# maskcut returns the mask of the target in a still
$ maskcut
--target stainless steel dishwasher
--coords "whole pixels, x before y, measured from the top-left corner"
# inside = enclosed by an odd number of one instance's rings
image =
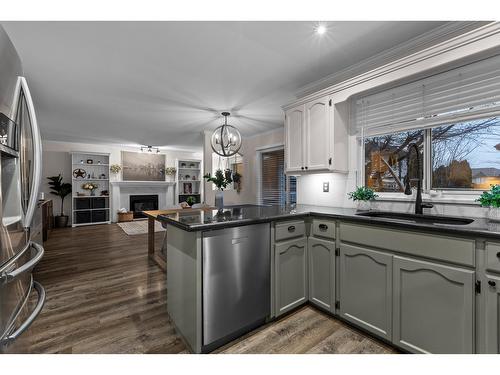
[[[270,314],[270,223],[266,223],[203,232],[203,345],[205,349],[210,350],[226,342],[263,323]]]

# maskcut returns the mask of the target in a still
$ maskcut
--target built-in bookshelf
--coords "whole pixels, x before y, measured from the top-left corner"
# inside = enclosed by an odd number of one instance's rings
[[[71,152],[72,174],[72,227],[87,225],[102,224],[111,222],[110,208],[109,159],[109,154],[105,153],[79,152]],[[86,183],[98,185],[93,193],[83,187]]]
[[[202,203],[202,161],[198,159],[176,159],[176,190],[177,188],[176,197],[176,203],[185,202],[189,202],[189,197],[192,197],[194,203]]]

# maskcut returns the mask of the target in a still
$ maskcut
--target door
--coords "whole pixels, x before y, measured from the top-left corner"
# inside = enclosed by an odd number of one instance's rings
[[[394,298],[393,302],[394,328],[394,343],[411,352],[422,353],[451,353],[456,354],[473,353],[474,331],[473,317],[474,303],[474,271],[396,256],[394,260]]]
[[[486,275],[486,285],[484,285],[484,290],[486,302],[485,321],[486,353],[493,354],[500,354],[500,281],[500,277],[497,277]]]
[[[286,167],[286,172],[292,172],[304,170],[304,125],[305,119],[304,106],[299,106],[287,111],[285,115],[285,145]]]
[[[340,248],[340,315],[347,320],[387,340],[392,340],[392,255],[356,246],[342,244]]]
[[[309,269],[309,301],[318,306],[331,312],[334,312],[335,290],[335,242],[311,237],[308,240],[308,255],[309,259],[308,263]]]
[[[305,149],[305,168],[308,170],[329,170],[329,160],[330,156],[329,151],[329,116],[330,112],[329,103],[329,97],[327,96],[306,104]]]
[[[275,244],[275,263],[276,291],[275,295],[276,299],[276,315],[278,316],[306,302],[308,298],[307,277],[307,242],[305,237],[293,240],[286,241]]]
[[[271,286],[270,281],[271,264],[270,241],[270,224],[266,223],[205,232],[203,237],[203,342],[205,346],[213,343],[265,319],[270,315]]]

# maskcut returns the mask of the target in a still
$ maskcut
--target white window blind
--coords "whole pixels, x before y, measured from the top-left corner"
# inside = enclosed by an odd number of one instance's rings
[[[493,57],[476,62],[391,89],[363,97],[355,98],[353,102],[353,109],[354,125],[357,131],[367,135],[374,135],[410,129],[428,127],[435,125],[449,123],[459,120],[466,120],[493,115],[498,115],[500,111],[500,54]]]

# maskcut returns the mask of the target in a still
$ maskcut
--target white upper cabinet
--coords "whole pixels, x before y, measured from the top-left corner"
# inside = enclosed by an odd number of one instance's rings
[[[286,168],[287,172],[294,172],[304,170],[304,143],[303,141],[304,135],[305,115],[304,106],[303,105],[287,110],[285,116],[285,148]]]
[[[328,171],[347,172],[347,114],[345,105],[334,106],[329,96],[325,96],[288,110],[285,114],[285,140],[286,172],[315,172]]]
[[[323,97],[306,104],[305,140],[305,164],[304,166],[306,170],[329,170],[330,155],[329,151],[330,145],[329,138],[330,116],[329,97]]]

